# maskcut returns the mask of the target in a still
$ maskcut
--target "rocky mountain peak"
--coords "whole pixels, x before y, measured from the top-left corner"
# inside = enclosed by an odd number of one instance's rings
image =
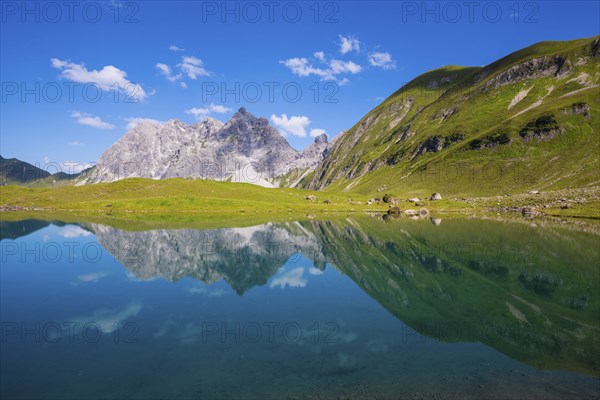
[[[156,129],[161,127],[164,126],[156,121],[143,120],[139,122],[135,124],[135,125],[131,130],[141,131],[151,129]]]
[[[187,125],[182,122],[182,121],[175,119],[170,119],[166,122],[165,126],[174,127],[183,127]]]
[[[318,163],[322,161],[328,153],[331,147],[331,143],[328,143],[327,136],[326,134],[321,134],[315,138],[313,143],[302,151],[302,156],[298,163],[297,163],[301,169],[307,168],[312,169],[316,167]]]
[[[264,140],[272,140],[273,143],[280,142],[285,142],[285,146],[289,148],[289,145],[276,129],[270,125],[268,120],[262,117],[258,118],[249,112],[248,112],[242,107],[238,112],[234,114],[230,120],[226,123],[220,131],[219,135],[222,139],[226,139],[232,136],[245,141]]]
[[[257,119],[254,115],[250,113],[243,107],[242,107],[232,116],[231,120],[255,120]]]
[[[245,130],[250,127],[256,124],[258,120],[254,115],[246,111],[245,107],[241,107],[231,118],[224,126],[225,129],[233,127],[237,127],[237,130]]]
[[[315,143],[319,144],[320,143],[328,143],[328,141],[327,134],[324,133],[315,137],[314,142]]]
[[[310,147],[300,152],[291,147],[284,137],[262,117],[258,118],[241,107],[226,124],[211,117],[190,126],[173,118],[162,125],[154,123],[142,122],[129,131],[101,155],[93,174],[86,183],[109,182],[130,177],[142,177],[156,179],[162,179],[178,177],[189,178],[204,178],[237,182],[247,182],[271,187],[276,185],[277,178],[296,168],[313,168],[323,158],[328,146],[326,135],[318,136]]]
[[[205,129],[212,132],[216,132],[221,129],[224,125],[222,121],[215,119],[211,117],[206,117],[205,119],[201,121],[194,125],[193,126],[197,128],[204,129]]]

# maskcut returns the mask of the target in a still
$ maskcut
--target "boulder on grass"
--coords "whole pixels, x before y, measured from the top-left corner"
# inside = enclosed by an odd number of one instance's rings
[[[442,197],[440,193],[436,192],[432,194],[430,198],[431,201],[440,200],[442,200]]]

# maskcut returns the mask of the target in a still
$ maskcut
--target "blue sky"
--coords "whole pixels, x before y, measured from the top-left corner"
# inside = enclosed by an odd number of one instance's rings
[[[2,87],[0,153],[5,157],[15,157],[33,163],[91,163],[141,118],[163,121],[174,118],[189,124],[208,116],[225,121],[242,106],[257,116],[264,116],[284,134],[291,145],[300,150],[312,142],[311,135],[325,131],[331,138],[356,123],[361,117],[404,84],[425,71],[449,64],[482,66],[525,46],[544,40],[567,40],[600,34],[600,10],[599,1],[501,2],[411,2],[387,1],[300,2],[124,1],[116,2],[23,2],[2,1],[0,46]]]

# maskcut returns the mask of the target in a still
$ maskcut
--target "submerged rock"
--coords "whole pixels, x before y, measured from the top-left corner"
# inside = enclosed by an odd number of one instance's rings
[[[393,214],[395,215],[400,213],[401,211],[398,207],[394,206],[395,207],[390,207],[387,212],[387,214],[391,215]]]
[[[530,206],[525,206],[527,207],[523,207],[521,210],[522,215],[527,216],[534,216],[538,214],[538,213],[535,208]]]

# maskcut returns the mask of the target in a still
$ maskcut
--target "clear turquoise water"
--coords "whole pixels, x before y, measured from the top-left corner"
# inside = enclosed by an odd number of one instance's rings
[[[0,398],[238,398],[543,398],[596,398],[600,397],[599,242],[598,235],[551,226],[468,219],[433,221],[404,219],[385,222],[376,217],[355,217],[340,221],[275,223],[246,228],[202,230],[180,229],[130,232],[102,225],[49,223],[38,221],[2,222],[0,293],[1,329]]]

